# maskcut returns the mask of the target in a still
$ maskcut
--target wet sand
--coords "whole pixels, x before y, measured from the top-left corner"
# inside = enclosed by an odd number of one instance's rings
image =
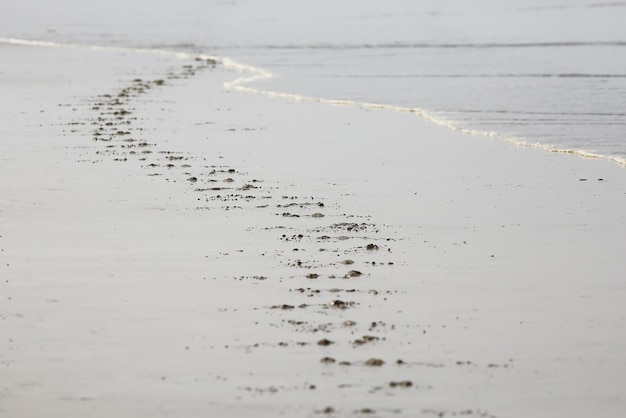
[[[210,60],[178,60],[170,57],[79,49],[30,47],[0,44],[3,124],[0,128],[0,295],[0,416],[217,416],[256,417],[293,416],[556,417],[619,416],[626,406],[624,247],[626,232],[626,173],[617,164],[513,146],[488,139],[458,135],[410,114],[275,99],[225,90],[223,85],[240,75]]]

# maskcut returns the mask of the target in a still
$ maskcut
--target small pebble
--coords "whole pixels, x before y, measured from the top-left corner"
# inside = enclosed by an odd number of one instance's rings
[[[378,367],[383,365],[384,363],[383,359],[371,358],[365,362],[365,365],[369,366],[373,366]]]
[[[407,388],[412,386],[413,384],[412,382],[408,380],[403,380],[405,381],[391,382],[390,383],[390,387],[400,387]]]

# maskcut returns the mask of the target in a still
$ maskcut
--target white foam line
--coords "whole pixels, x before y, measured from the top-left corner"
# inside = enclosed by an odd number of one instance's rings
[[[226,68],[249,75],[224,83],[224,89],[262,95],[272,98],[286,99],[299,102],[321,103],[334,106],[348,106],[376,110],[389,110],[404,113],[413,113],[435,124],[465,135],[493,138],[518,146],[534,148],[556,153],[562,153],[575,155],[587,158],[610,160],[626,168],[626,158],[602,155],[579,149],[563,149],[548,145],[528,142],[518,138],[502,136],[496,132],[476,130],[458,127],[452,122],[435,116],[423,109],[402,107],[385,104],[371,103],[348,100],[317,98],[288,93],[260,89],[247,86],[248,84],[272,78],[273,74],[260,68],[240,63],[228,58],[224,58],[203,54],[197,54],[156,49],[89,45],[20,39],[14,38],[0,38],[0,43],[19,45],[61,48],[78,48],[99,51],[126,52],[167,56],[179,59],[210,59],[220,63]]]
[[[170,51],[158,49],[121,47],[77,44],[71,43],[61,43],[46,41],[28,40],[13,38],[0,38],[0,43],[28,46],[33,46],[53,48],[71,48],[84,49],[96,51],[126,52],[165,56],[180,59],[193,59],[197,58],[206,59],[210,59],[220,61],[218,57],[211,56],[203,54],[197,54],[181,52]]]
[[[576,155],[585,158],[610,160],[626,168],[626,158],[603,155],[579,149],[564,149],[540,143],[531,143],[519,138],[507,137],[492,131],[482,131],[459,127],[452,122],[436,116],[421,108],[409,108],[385,104],[361,102],[357,101],[332,99],[318,98],[289,93],[266,90],[245,86],[248,84],[272,78],[273,74],[260,68],[238,63],[228,58],[224,58],[223,63],[226,67],[242,72],[249,72],[251,76],[238,78],[224,85],[226,89],[262,95],[272,98],[286,99],[300,102],[321,103],[336,106],[349,106],[375,110],[389,110],[404,113],[413,113],[435,124],[465,135],[493,138],[516,146],[539,149],[550,152]]]

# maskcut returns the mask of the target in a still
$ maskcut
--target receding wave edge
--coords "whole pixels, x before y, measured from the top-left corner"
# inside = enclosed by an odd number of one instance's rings
[[[378,110],[388,110],[403,113],[412,113],[425,119],[435,124],[465,135],[478,136],[492,138],[518,146],[534,148],[556,153],[570,154],[588,158],[610,160],[626,168],[626,158],[599,154],[579,149],[564,149],[549,145],[529,142],[519,138],[505,136],[496,132],[470,129],[456,126],[453,122],[433,115],[425,109],[347,100],[320,98],[305,96],[292,93],[280,92],[256,88],[249,86],[256,82],[272,78],[273,74],[260,68],[238,62],[229,58],[197,53],[182,52],[159,49],[90,45],[10,38],[0,38],[0,43],[29,46],[65,48],[79,48],[99,51],[103,51],[140,53],[167,56],[180,59],[193,59],[198,58],[215,60],[226,68],[246,75],[224,83],[224,89],[262,95],[271,98],[286,99],[301,102],[321,103],[336,106],[347,106]]]

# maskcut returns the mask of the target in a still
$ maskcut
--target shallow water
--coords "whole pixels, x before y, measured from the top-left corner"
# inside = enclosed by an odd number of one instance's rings
[[[313,97],[348,100],[422,109],[441,124],[468,132],[563,150],[579,150],[626,162],[626,24],[626,2],[580,1],[560,2],[556,0],[519,2],[512,1],[438,2],[431,0],[417,3],[405,0],[385,2],[348,0],[292,2],[275,0],[265,2],[243,1],[120,1],[87,5],[74,1],[6,3],[0,13],[0,36],[81,43],[189,50],[229,57],[271,72],[274,77],[254,83],[252,87]]]

